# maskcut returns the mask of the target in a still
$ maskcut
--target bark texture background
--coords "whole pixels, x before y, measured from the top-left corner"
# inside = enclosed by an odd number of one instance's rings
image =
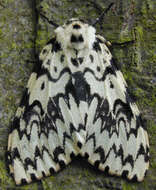
[[[121,190],[156,190],[156,0],[98,0],[33,0],[0,0],[0,190],[54,190],[101,190],[112,189]],[[136,101],[144,117],[147,121],[147,129],[149,134],[150,146],[150,168],[145,180],[141,183],[133,183],[117,177],[111,177],[101,172],[96,171],[86,162],[79,158],[75,160],[61,172],[50,177],[45,178],[41,181],[28,185],[16,187],[13,180],[8,174],[5,165],[5,160],[4,156],[7,145],[7,140],[9,127],[14,115],[21,97],[24,88],[30,75],[36,56],[50,38],[54,35],[53,31],[54,27],[48,24],[44,19],[40,17],[40,12],[60,25],[66,20],[73,17],[80,17],[86,20],[93,20],[98,17],[103,10],[108,7],[111,2],[115,3],[103,20],[102,24],[97,25],[97,33],[101,34],[112,43],[111,51],[118,63],[130,88],[133,97]]]

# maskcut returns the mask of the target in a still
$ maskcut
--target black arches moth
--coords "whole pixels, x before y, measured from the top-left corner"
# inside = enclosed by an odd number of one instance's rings
[[[107,170],[109,174],[120,176],[124,175],[130,180],[135,179],[138,181],[142,181],[149,166],[149,147],[148,136],[136,104],[131,99],[127,90],[127,85],[122,74],[116,66],[109,50],[106,45],[106,41],[102,36],[96,35],[96,31],[94,27],[78,19],[71,19],[62,26],[57,27],[55,31],[56,37],[49,41],[40,54],[38,65],[31,75],[26,88],[25,92],[15,116],[8,139],[7,162],[10,172],[13,176],[17,185],[24,183],[29,183],[36,179],[51,175],[53,171],[57,172],[64,166],[71,162],[73,156],[80,154],[86,157],[91,164],[102,170]]]

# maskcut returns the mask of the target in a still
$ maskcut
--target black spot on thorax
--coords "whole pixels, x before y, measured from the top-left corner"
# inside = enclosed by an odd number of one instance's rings
[[[72,34],[70,41],[71,39],[71,43],[75,43],[84,42],[83,36],[81,34],[78,36],[76,36]]]

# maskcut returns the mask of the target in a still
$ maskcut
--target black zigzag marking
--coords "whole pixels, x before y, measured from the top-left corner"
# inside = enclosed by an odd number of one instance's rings
[[[54,157],[49,153],[48,149],[44,146],[42,146],[42,148],[41,152],[38,146],[36,146],[34,154],[34,157],[32,158],[27,157],[23,160],[21,159],[20,154],[18,150],[18,148],[14,148],[11,153],[9,152],[7,153],[8,155],[11,154],[12,161],[13,160],[17,158],[20,160],[23,165],[25,170],[27,171],[29,168],[29,166],[32,166],[36,171],[37,169],[37,158],[41,158],[39,159],[43,160],[43,156],[45,151],[46,151],[53,161],[57,163],[59,162],[58,158],[60,154],[64,154],[64,149],[60,146],[56,147],[53,152]],[[54,169],[53,170],[54,172]]]
[[[120,122],[123,122],[125,125],[125,129],[127,136],[127,141],[132,134],[135,135],[136,138],[138,133],[139,128],[144,126],[140,115],[136,116],[136,126],[135,128],[131,128],[129,132],[127,130],[127,124],[131,125],[131,121],[134,116],[130,107],[128,103],[125,103],[123,102],[119,99],[116,100],[113,107],[113,115],[115,115],[115,117],[112,117],[112,114],[109,109],[109,104],[107,100],[108,99],[99,98],[101,97],[97,94],[92,95],[90,105],[92,101],[95,97],[98,101],[96,111],[93,122],[94,124],[100,117],[101,121],[101,133],[106,130],[109,132],[109,136],[111,139],[111,136],[115,133],[116,133],[118,137],[119,133],[118,129],[119,131]],[[127,120],[126,122],[124,118],[125,117],[127,118]],[[120,116],[120,114],[125,116],[121,116]],[[116,127],[113,127],[114,126]]]
[[[111,66],[107,66],[101,78],[96,77],[95,72],[92,70],[88,68],[85,68],[84,72],[83,73],[84,75],[89,72],[90,73],[94,76],[96,82],[97,81],[105,81],[105,80],[108,74],[109,75],[110,74],[115,76],[116,78],[116,72],[112,66],[110,65]]]
[[[81,130],[85,130],[85,125],[79,124],[79,126],[77,130],[74,125],[72,124],[74,123],[70,123],[70,133],[72,136],[73,132],[80,132]]]
[[[22,140],[23,135],[27,135],[25,136],[27,137],[29,141],[30,140],[30,136],[33,125],[33,124],[37,124],[35,125],[40,126],[41,124],[41,117],[44,113],[43,109],[42,108],[41,103],[39,101],[35,100],[31,105],[27,104],[25,104],[25,108],[24,113],[19,117],[21,118],[15,117],[11,126],[11,130],[10,133],[14,130],[16,129],[18,132],[20,140],[21,138]],[[20,128],[20,122],[22,119],[25,123],[25,128],[22,131]],[[30,133],[27,132],[27,127],[26,127],[29,123],[30,127]],[[37,119],[33,119],[32,122],[31,119],[34,115],[35,117],[36,115]],[[40,113],[36,111],[36,107],[40,109]],[[29,122],[31,121],[31,123]]]
[[[139,156],[143,154],[143,155],[148,159],[144,161],[147,162],[149,161],[148,150],[149,149],[144,150],[146,149],[141,145],[143,144],[141,144],[139,149],[138,150],[137,157],[135,158],[132,157],[134,156],[129,154],[127,157],[124,158],[124,150],[121,144],[120,147],[117,151],[117,148],[115,144],[115,142],[110,148],[107,154],[105,154],[105,152],[103,148],[101,146],[97,147],[94,146],[93,151],[94,149],[94,153],[99,154],[100,158],[98,161],[100,163],[104,164],[107,160],[111,152],[113,151],[115,156],[118,157],[120,157],[122,163],[122,167],[123,166],[129,163],[130,164],[132,168],[134,168],[134,164],[136,160],[137,160]],[[95,146],[96,144],[96,140],[94,135],[92,133],[88,139],[88,141],[92,139],[94,143]]]

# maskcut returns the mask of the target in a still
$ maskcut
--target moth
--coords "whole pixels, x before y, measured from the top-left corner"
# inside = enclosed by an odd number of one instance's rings
[[[136,105],[129,95],[127,85],[120,70],[118,68],[107,46],[107,40],[101,36],[96,34],[95,28],[82,20],[75,18],[67,21],[64,25],[60,26],[55,29],[55,37],[50,40],[40,53],[38,62],[31,75],[22,99],[16,113],[8,138],[7,163],[10,174],[12,174],[17,185],[34,181],[53,174],[58,171],[71,162],[74,157],[78,155],[85,157],[88,162],[100,170],[107,171],[109,175],[123,176],[130,180],[142,181],[149,166],[149,145],[147,132],[139,111]]]

